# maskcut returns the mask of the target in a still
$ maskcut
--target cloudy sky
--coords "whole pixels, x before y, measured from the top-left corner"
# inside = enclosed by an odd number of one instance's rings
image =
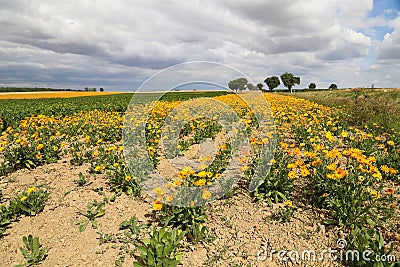
[[[255,82],[261,82],[268,76],[281,74],[287,71],[301,77],[300,87],[307,87],[310,82],[315,82],[319,88],[327,87],[334,82],[340,87],[354,87],[375,85],[375,87],[400,87],[400,0],[215,0],[116,0],[112,1],[72,0],[57,1],[51,0],[0,0],[0,86],[26,86],[64,88],[103,87],[107,90],[134,90],[150,76],[167,67],[187,61],[213,61],[231,66],[245,73]]]

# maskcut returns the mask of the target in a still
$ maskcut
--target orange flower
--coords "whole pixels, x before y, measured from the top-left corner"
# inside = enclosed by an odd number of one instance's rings
[[[395,193],[393,192],[396,191],[392,188],[389,188],[386,190],[387,194],[391,195]]]

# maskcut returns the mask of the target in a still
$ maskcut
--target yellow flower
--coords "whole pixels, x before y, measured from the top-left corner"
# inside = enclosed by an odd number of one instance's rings
[[[371,190],[370,192],[371,196],[372,196],[376,199],[380,198],[380,194],[375,190]]]
[[[326,168],[329,170],[333,171],[337,169],[337,167],[336,163],[331,163],[333,164],[329,164]]]
[[[206,180],[204,179],[200,179],[194,182],[195,187],[196,186],[204,186],[206,184]]]
[[[348,133],[344,131],[341,133],[341,137],[346,138],[348,135]]]
[[[38,159],[41,159],[42,157],[43,156],[39,153],[37,153],[35,157]]]
[[[204,200],[208,200],[211,196],[211,193],[206,189],[205,190],[204,189],[202,193],[202,197]]]
[[[216,173],[218,174],[215,174],[215,178],[217,179],[221,178],[222,175],[220,173]]]
[[[27,193],[32,193],[36,191],[36,187],[31,187],[27,189]]]
[[[339,168],[335,170],[334,174],[336,179],[341,179],[347,175],[346,171],[340,168]]]
[[[181,182],[178,180],[176,180],[172,183],[174,187],[177,187],[181,185]]]
[[[288,174],[288,176],[290,179],[294,179],[296,176],[296,172],[292,171],[291,170]]]
[[[290,201],[285,201],[284,205],[288,207],[292,207],[292,202]]]
[[[158,195],[163,195],[167,193],[160,187],[157,187],[153,189],[153,192]]]
[[[114,163],[113,166],[115,168],[117,168],[121,165],[118,163]]]
[[[381,165],[383,166],[380,166],[381,171],[382,171],[386,174],[388,174],[390,172],[390,168],[386,165]]]
[[[55,152],[59,150],[60,149],[56,146],[53,146],[53,151],[55,151]]]
[[[37,150],[41,150],[44,146],[43,144],[38,144],[37,146]]]
[[[27,197],[28,196],[24,196],[22,197],[21,197],[20,201],[22,202],[26,201]]]
[[[205,178],[207,176],[207,172],[206,171],[202,171],[200,172],[195,176],[197,176],[201,178]]]
[[[308,176],[310,173],[308,169],[304,167],[303,166],[300,170],[301,175],[304,177]]]
[[[128,182],[132,179],[131,176],[127,175],[126,177],[125,175],[125,180]]]
[[[154,200],[153,206],[153,210],[158,211],[160,211],[162,208],[162,202],[160,200],[156,200],[155,202]]]
[[[94,151],[92,154],[92,157],[96,157],[100,154],[99,153],[98,151]]]
[[[101,165],[96,166],[94,170],[96,171],[94,172],[98,172],[104,168],[104,167],[101,163]]]
[[[173,199],[173,195],[167,195],[165,201],[167,202],[171,202]]]
[[[390,146],[394,146],[394,141],[390,140],[386,142],[388,143],[387,144]]]

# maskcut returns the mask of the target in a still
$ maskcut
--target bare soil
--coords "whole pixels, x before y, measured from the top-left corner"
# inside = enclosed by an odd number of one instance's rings
[[[14,222],[7,231],[8,235],[0,239],[0,266],[12,266],[25,262],[18,248],[22,246],[22,236],[32,235],[39,236],[41,244],[48,248],[48,255],[40,266],[114,266],[116,261],[120,256],[119,246],[108,243],[100,245],[98,232],[118,234],[122,232],[118,228],[121,222],[135,215],[141,223],[156,225],[155,213],[152,209],[152,200],[145,196],[136,198],[122,194],[116,198],[114,202],[109,201],[105,207],[106,211],[105,216],[97,219],[98,229],[93,229],[90,225],[81,233],[75,222],[83,218],[77,211],[81,210],[86,211],[87,202],[99,201],[112,198],[113,194],[108,191],[107,178],[103,175],[88,175],[89,165],[73,166],[65,159],[56,163],[47,165],[31,170],[21,170],[0,179],[0,184],[6,201],[31,186],[43,187],[49,189],[50,195],[43,212],[34,217],[22,217],[18,222]],[[183,250],[183,266],[342,266],[332,261],[325,255],[325,261],[286,262],[278,260],[276,253],[270,256],[270,250],[308,250],[315,250],[317,257],[325,250],[337,248],[336,241],[341,235],[341,230],[337,228],[328,229],[318,224],[324,217],[311,209],[298,208],[295,215],[290,222],[278,224],[269,217],[279,205],[269,207],[263,203],[253,201],[248,192],[239,190],[233,197],[216,201],[209,205],[207,226],[214,240],[207,243],[200,243],[193,245],[185,243]],[[73,180],[78,179],[80,171],[87,176],[89,183],[84,186],[78,186]],[[132,266],[133,257],[125,253],[124,266]],[[258,260],[257,255],[261,249],[265,249],[268,255],[261,253]]]

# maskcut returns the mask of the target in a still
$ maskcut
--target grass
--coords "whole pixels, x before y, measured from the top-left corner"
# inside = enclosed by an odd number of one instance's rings
[[[393,129],[395,130],[400,128],[400,90],[388,90],[385,92],[384,90],[364,89],[352,89],[354,90],[339,91],[326,91],[298,92],[294,94],[295,96],[316,102],[325,105],[333,107],[344,107],[349,116],[347,120],[350,125],[361,128],[367,126],[375,125],[375,128],[386,129],[386,130]]]

